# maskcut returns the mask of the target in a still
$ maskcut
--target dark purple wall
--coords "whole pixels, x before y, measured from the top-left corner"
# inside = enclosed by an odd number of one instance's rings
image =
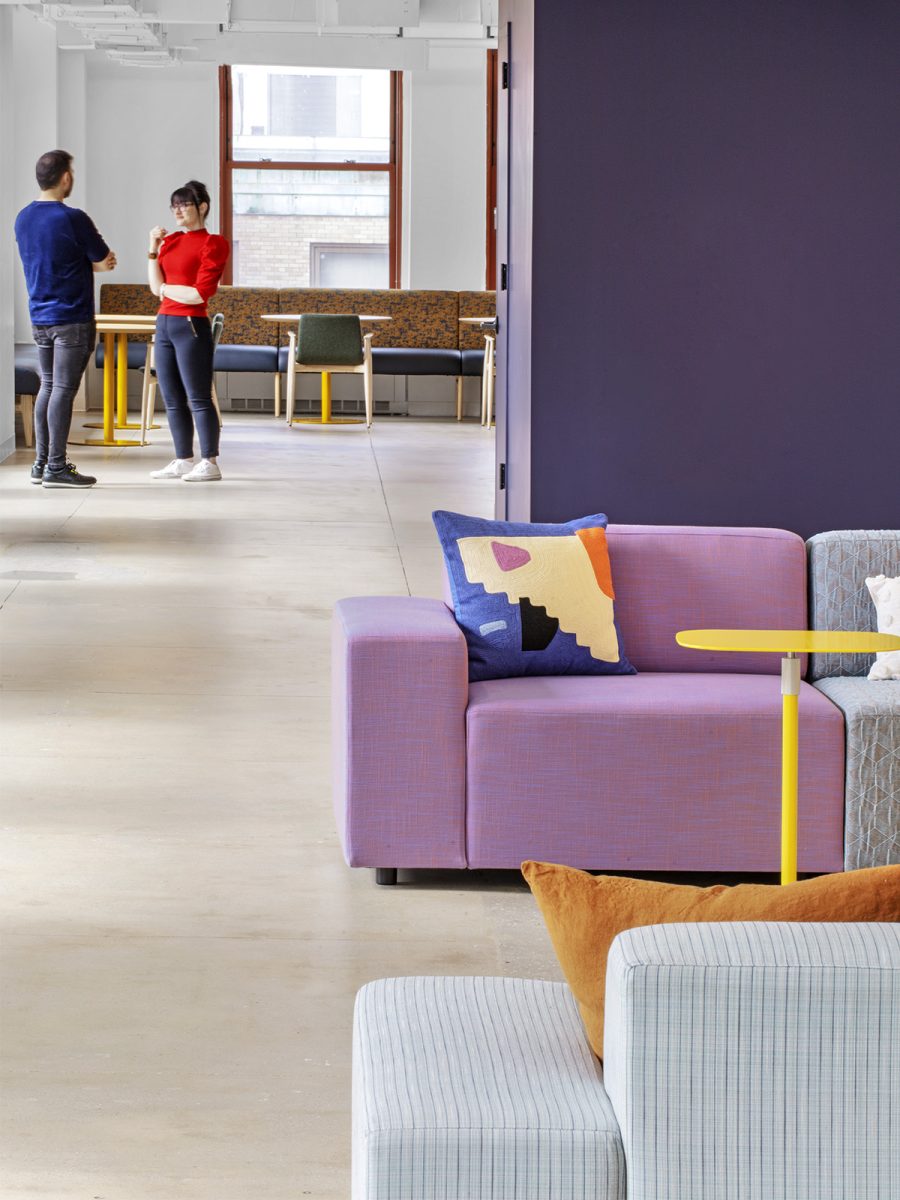
[[[520,60],[513,26],[513,83],[533,85],[534,109],[532,264],[516,275],[516,158],[532,152],[512,139],[509,355],[530,359],[529,462],[509,437],[509,477],[525,472],[530,483],[529,512],[519,492],[511,494],[510,517],[559,521],[603,508],[615,522],[782,526],[806,535],[829,528],[900,526],[900,124],[898,118],[900,3],[880,0],[515,0],[534,9],[534,41]],[[511,327],[519,288],[530,289],[531,337]],[[515,391],[509,390],[509,430],[517,420]]]

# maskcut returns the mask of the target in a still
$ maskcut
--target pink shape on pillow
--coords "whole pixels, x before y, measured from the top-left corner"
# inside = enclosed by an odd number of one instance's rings
[[[522,548],[492,541],[491,546],[494,556],[501,570],[506,571],[512,571],[522,566],[531,560],[529,552]]]

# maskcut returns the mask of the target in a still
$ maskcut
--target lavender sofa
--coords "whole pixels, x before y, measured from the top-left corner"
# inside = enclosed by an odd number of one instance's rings
[[[678,647],[674,633],[685,628],[806,628],[806,551],[799,536],[775,529],[611,526],[608,534],[618,617],[626,651],[639,674],[622,677],[525,677],[468,684],[465,641],[449,608],[441,601],[410,597],[351,597],[335,606],[333,652],[334,800],[344,854],[349,865],[375,868],[378,882],[395,883],[397,868],[515,868],[527,857],[596,870],[750,873],[779,870],[781,705],[778,656],[700,652]],[[800,700],[799,871],[834,872],[843,866],[844,790],[844,724],[842,714],[821,691],[803,683]]]

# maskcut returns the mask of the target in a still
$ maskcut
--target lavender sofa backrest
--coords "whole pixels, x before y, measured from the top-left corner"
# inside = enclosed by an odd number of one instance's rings
[[[608,539],[616,611],[626,654],[639,671],[780,673],[779,655],[706,652],[677,646],[674,635],[680,630],[704,628],[807,629],[805,544],[799,536],[779,529],[610,525]]]

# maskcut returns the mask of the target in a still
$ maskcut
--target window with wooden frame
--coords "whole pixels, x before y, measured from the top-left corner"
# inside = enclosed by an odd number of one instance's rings
[[[221,231],[233,246],[224,282],[241,285],[287,287],[313,286],[400,287],[402,75],[397,71],[232,65],[220,67],[220,137]]]

